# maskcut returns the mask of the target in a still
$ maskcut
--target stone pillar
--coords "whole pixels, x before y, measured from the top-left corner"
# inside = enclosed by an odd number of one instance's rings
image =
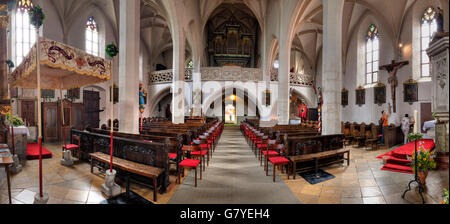
[[[449,94],[449,37],[447,36],[435,41],[431,42],[429,47],[427,50],[427,54],[429,55],[432,68],[432,80],[433,84],[432,93],[432,110],[435,114],[438,121],[435,130],[435,142],[436,146],[435,150],[437,157],[436,158],[438,169],[448,169],[449,161]]]
[[[137,134],[139,130],[139,74],[140,24],[140,0],[120,0],[120,18],[119,69],[119,109],[118,113],[119,121],[119,128],[120,132],[131,133]]]
[[[202,96],[201,94],[202,90],[201,69],[200,57],[194,55],[193,60],[193,69],[192,73],[193,89],[193,115],[199,117],[197,116],[202,116]]]
[[[186,40],[186,36],[185,32],[182,28],[178,28],[174,33],[173,38],[173,78],[172,95],[173,93],[172,102],[172,122],[175,124],[181,124],[185,122],[184,117],[185,113],[184,102],[184,94],[185,72],[185,56]]]
[[[4,104],[4,102],[9,104],[8,89],[7,71],[8,71],[6,63],[7,58],[8,60],[7,53],[7,43],[8,45],[7,36],[7,29],[9,21],[8,11],[7,7],[6,2],[4,4],[2,0],[2,2],[0,2],[0,104]]]
[[[322,135],[341,134],[341,104],[342,70],[342,19],[344,0],[322,0],[323,6],[323,49],[322,80],[323,103],[322,112]]]
[[[280,31],[279,46],[279,56],[278,90],[277,106],[278,116],[278,125],[285,125],[289,124],[289,111],[290,79],[289,75],[290,71],[290,60],[291,46],[290,39],[288,36],[288,24],[283,24],[285,25],[281,25]],[[269,71],[268,77],[270,81],[270,67],[273,65],[268,65]]]

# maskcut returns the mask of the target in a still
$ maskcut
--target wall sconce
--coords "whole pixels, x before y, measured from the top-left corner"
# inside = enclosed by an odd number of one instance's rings
[[[400,61],[402,58],[402,51],[403,45],[404,44],[400,43],[398,45],[399,50],[398,55]]]

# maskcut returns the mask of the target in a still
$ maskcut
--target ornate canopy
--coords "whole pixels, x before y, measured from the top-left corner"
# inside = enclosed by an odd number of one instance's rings
[[[69,89],[78,88],[87,85],[104,82],[110,80],[111,74],[111,61],[85,53],[86,52],[58,42],[42,38],[41,37],[39,43],[40,51],[41,77],[41,89]],[[37,88],[36,55],[36,43],[21,64],[13,71],[9,78],[10,87],[33,88]]]

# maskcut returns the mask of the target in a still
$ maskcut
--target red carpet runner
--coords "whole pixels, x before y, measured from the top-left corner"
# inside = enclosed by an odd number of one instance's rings
[[[386,156],[388,156],[387,162],[381,169],[394,172],[406,173],[413,174],[412,169],[409,164],[411,161],[407,159],[407,156],[411,156],[414,152],[415,146],[413,141],[409,143],[380,156],[375,158],[382,159]],[[423,147],[427,150],[434,150],[435,145],[434,140],[430,139],[419,140],[423,143]],[[418,145],[419,147],[419,141]]]
[[[28,160],[32,160],[39,159],[39,145],[36,143],[31,143],[27,144],[27,158]],[[42,157],[43,159],[52,158],[52,153],[43,146],[42,147]]]

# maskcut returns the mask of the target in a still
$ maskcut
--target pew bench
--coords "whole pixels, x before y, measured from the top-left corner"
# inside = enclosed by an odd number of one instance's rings
[[[328,151],[309,154],[293,156],[288,156],[289,160],[293,163],[293,177],[295,180],[296,176],[296,171],[297,173],[296,165],[298,162],[302,162],[315,161],[315,163],[314,167],[317,173],[319,166],[319,162],[318,164],[319,159],[323,159],[336,156],[341,155],[347,154],[347,158],[343,157],[345,158],[338,160],[334,160],[330,162],[325,163],[321,163],[320,166],[325,166],[330,164],[343,162],[345,159],[347,162],[347,166],[351,165],[350,164],[350,150],[348,149],[338,149],[336,150],[332,150]],[[300,169],[301,170],[311,169],[309,168],[311,167],[307,167]]]
[[[154,193],[153,196],[155,203],[157,200],[157,191],[158,189],[157,184],[157,180],[160,175],[164,173],[164,169],[151,166],[134,162],[119,158],[113,156],[113,166],[124,171],[132,173],[153,179],[153,189]],[[97,161],[103,163],[110,164],[110,155],[100,152],[90,153],[91,161],[91,173],[93,173],[94,161]],[[126,191],[128,196],[129,190],[129,178],[127,175],[126,180]]]

